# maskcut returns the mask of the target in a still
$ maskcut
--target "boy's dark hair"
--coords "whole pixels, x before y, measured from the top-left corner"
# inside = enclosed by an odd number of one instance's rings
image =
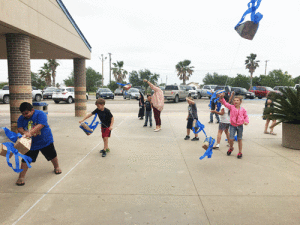
[[[102,98],[98,98],[95,103],[95,105],[100,104],[101,105],[105,105],[105,100]]]
[[[19,108],[20,112],[29,111],[30,111],[34,108],[33,107],[30,103],[26,102],[25,102],[21,103],[21,104]]]
[[[149,94],[147,94],[147,98],[150,97],[152,96]]]

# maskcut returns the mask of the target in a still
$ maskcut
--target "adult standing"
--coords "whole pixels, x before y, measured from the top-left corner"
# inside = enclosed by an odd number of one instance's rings
[[[140,120],[143,120],[145,108],[144,107],[145,103],[144,101],[144,97],[142,93],[140,91],[139,104],[139,109],[138,118],[140,118]]]
[[[143,81],[148,83],[148,84],[150,87],[154,92],[151,99],[153,107],[154,117],[156,123],[156,127],[154,131],[155,132],[157,132],[161,130],[161,120],[160,116],[162,109],[163,111],[164,103],[164,95],[162,90],[158,87],[157,87],[150,82],[145,79]]]
[[[264,132],[266,134],[276,135],[277,134],[273,132],[274,127],[276,123],[276,120],[272,120],[272,123],[270,127],[270,132],[268,132],[268,129],[270,121],[270,115],[264,113],[264,117],[262,118],[266,119],[265,127]],[[267,98],[265,103],[265,107],[264,112],[267,108],[271,107],[269,108],[274,108],[274,106],[273,101],[269,98],[271,98],[274,92],[268,92],[267,96],[265,97]]]

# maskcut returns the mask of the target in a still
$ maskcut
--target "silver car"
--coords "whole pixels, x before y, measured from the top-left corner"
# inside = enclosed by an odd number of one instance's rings
[[[139,90],[135,88],[132,88],[127,91],[125,92],[124,90],[123,97],[125,99],[138,99],[140,95],[140,94]]]

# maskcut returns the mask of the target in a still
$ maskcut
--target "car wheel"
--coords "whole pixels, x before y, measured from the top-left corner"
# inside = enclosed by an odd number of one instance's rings
[[[3,97],[3,103],[5,104],[9,104],[10,100],[9,96],[7,95]]]
[[[180,102],[179,101],[179,97],[180,96],[176,95],[174,101],[176,103]]]
[[[262,96],[258,96],[258,99],[262,99]]]
[[[40,102],[42,98],[42,96],[40,95],[36,95],[35,97],[35,101]]]
[[[114,95],[112,98],[113,101],[114,97]]]
[[[71,96],[69,97],[68,98],[66,102],[69,104],[70,104],[74,101],[73,100]]]
[[[198,93],[198,99],[201,99],[202,97],[200,93]]]
[[[123,99],[126,99],[126,97],[127,96],[123,95]]]
[[[99,94],[96,94],[96,99],[100,98],[99,97]]]
[[[88,100],[88,96],[86,96],[86,100]]]
[[[53,101],[57,104],[61,101],[56,100]]]

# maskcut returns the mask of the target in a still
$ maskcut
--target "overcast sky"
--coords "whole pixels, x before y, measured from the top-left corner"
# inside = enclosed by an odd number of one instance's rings
[[[153,73],[161,74],[159,82],[180,83],[174,66],[180,61],[187,59],[191,60],[191,64],[195,69],[190,81],[201,83],[206,74],[215,72],[233,77],[238,73],[247,75],[249,74],[244,65],[246,57],[253,53],[257,54],[257,59],[261,61],[254,75],[258,76],[265,73],[265,61],[268,60],[267,71],[278,69],[286,71],[294,77],[299,76],[300,59],[299,57],[300,43],[298,23],[300,19],[300,7],[299,0],[277,1],[263,0],[258,10],[264,16],[260,23],[258,31],[252,41],[241,38],[234,29],[246,10],[249,0],[233,0],[229,1],[219,0],[202,1],[190,0],[181,1],[159,0],[146,1],[138,0],[62,0],[66,7],[92,47],[91,60],[87,60],[86,65],[91,67],[97,71],[102,72],[102,66],[99,57],[103,54],[108,57],[108,52],[112,53],[112,62],[124,61],[124,67],[129,73],[133,70],[148,69]],[[67,78],[73,69],[73,60],[58,60],[61,65],[57,69],[57,82],[62,83],[63,79]],[[7,60],[2,60],[0,81],[7,81]],[[31,70],[36,73],[45,61],[41,60],[31,60]],[[104,63],[104,83],[107,84],[109,80],[109,63],[108,59]],[[249,14],[244,21],[250,20]]]

